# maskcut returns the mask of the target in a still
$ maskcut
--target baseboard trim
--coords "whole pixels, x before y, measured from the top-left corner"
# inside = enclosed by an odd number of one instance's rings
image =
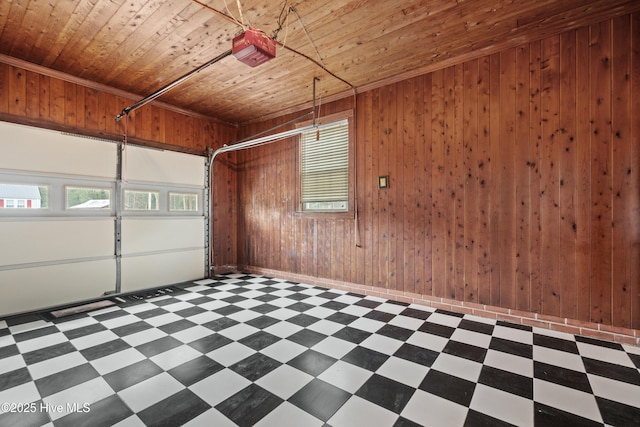
[[[376,287],[357,284],[349,282],[339,281],[253,266],[237,266],[240,271],[280,278],[302,283],[336,289],[398,301],[418,304],[430,307],[468,314],[546,329],[578,335],[640,347],[640,330],[582,321],[499,307],[482,304],[472,303]]]

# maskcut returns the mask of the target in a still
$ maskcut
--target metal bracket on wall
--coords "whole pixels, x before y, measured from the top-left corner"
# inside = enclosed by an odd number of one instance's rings
[[[205,264],[204,277],[210,277],[211,271],[212,269],[210,256],[211,252],[211,238],[212,240],[210,222],[210,174],[213,150],[209,147],[207,155],[207,159],[205,163],[204,178],[203,212],[204,216],[204,234]]]
[[[123,154],[124,146],[123,141],[118,141],[117,146],[116,186],[114,201],[115,207],[114,248],[114,252],[116,264],[116,274],[115,293],[121,293],[121,260],[122,256],[121,247],[122,217],[122,186],[123,164]]]

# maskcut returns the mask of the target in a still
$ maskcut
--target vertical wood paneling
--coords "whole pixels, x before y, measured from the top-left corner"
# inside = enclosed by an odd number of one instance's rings
[[[121,139],[123,132],[123,121],[116,122],[115,117],[126,106],[132,104],[132,100],[98,90],[6,64],[0,64],[0,114],[3,120],[23,123],[75,133],[114,139]],[[213,120],[168,110],[151,104],[132,113],[129,119],[129,136],[137,139],[137,143],[155,146],[165,144],[177,150],[204,153],[207,147],[216,148],[222,144],[235,140],[236,128],[221,124]],[[209,132],[202,134],[201,129],[208,127]],[[224,136],[221,140],[210,135]]]
[[[416,203],[419,199],[416,194],[415,177],[415,159],[417,155],[417,145],[414,138],[419,132],[416,128],[416,122],[421,117],[417,114],[415,101],[418,97],[416,79],[411,79],[403,82],[403,97],[400,107],[405,109],[402,116],[400,143],[402,147],[402,157],[398,170],[402,172],[402,181],[398,194],[402,201],[402,247],[397,250],[398,258],[402,263],[403,277],[398,280],[400,285],[398,290],[404,290],[408,292],[415,293],[416,242],[419,238],[418,227],[414,220],[417,209]]]
[[[351,241],[350,236],[350,229],[345,219],[341,219],[335,222],[336,227],[333,234],[335,248],[332,255],[332,264],[335,269],[335,277],[341,281],[350,281],[348,272],[350,264],[350,250],[349,246]],[[340,259],[342,253],[343,259]]]
[[[560,35],[560,91],[558,146],[559,144],[559,228],[559,258],[560,266],[558,282],[561,303],[560,316],[577,319],[577,284],[575,275],[576,253],[576,218],[575,207],[576,181],[576,114],[575,110],[576,100],[576,36],[574,31]]]
[[[390,86],[389,101],[390,131],[385,145],[388,154],[389,172],[391,183],[390,188],[386,192],[389,198],[388,233],[389,253],[388,288],[395,290],[402,286],[402,282],[398,283],[403,277],[402,269],[403,265],[402,257],[398,257],[398,251],[402,251],[403,244],[402,221],[402,191],[406,190],[403,186],[402,174],[403,170],[402,165],[397,164],[403,160],[403,145],[401,136],[403,123],[402,116],[402,109],[404,102],[403,88],[401,82]]]
[[[380,132],[383,128],[380,123],[381,95],[381,90],[377,89],[373,91],[372,106],[372,119],[371,123],[372,127],[371,140],[371,180],[369,184],[372,191],[371,202],[371,216],[372,232],[371,249],[370,247],[372,267],[371,284],[380,287],[385,287],[380,280],[380,272],[381,264],[386,261],[380,255],[380,246],[384,243],[380,236],[381,232],[381,218],[385,215],[380,202],[381,192],[377,188],[377,178],[383,169],[380,165]]]
[[[287,201],[287,210],[288,224],[286,228],[287,234],[287,238],[284,243],[285,247],[290,253],[291,263],[291,267],[290,271],[300,271],[301,253],[300,242],[296,238],[299,227],[299,221],[296,220],[297,205],[296,180],[297,175],[296,172],[298,169],[296,145],[294,140],[289,140],[287,144],[288,164],[289,172],[284,176],[287,181],[288,194]],[[292,246],[291,242],[296,242]]]
[[[107,116],[110,109],[107,105],[107,95],[103,92],[97,92],[97,121],[98,125],[97,127],[98,131],[102,132],[106,132],[107,126]],[[52,87],[52,97],[54,92]],[[108,120],[112,120],[111,116]]]
[[[116,122],[115,117],[125,106],[131,104],[132,100],[56,78],[0,63],[0,119],[8,121],[120,141],[124,132],[124,120]],[[147,106],[131,114],[128,125],[128,134],[136,143],[204,154],[207,147],[216,148],[222,144],[235,140],[236,128],[220,124],[215,120],[179,113],[155,106]],[[212,245],[215,256],[214,265],[237,265],[237,193],[235,173],[228,164],[217,178],[224,184],[215,198],[214,219],[214,230],[220,233]]]
[[[165,110],[158,107],[154,105],[149,105],[151,113],[151,140],[166,140],[166,132],[171,131],[168,129],[163,125],[166,119],[165,114],[166,114]]]
[[[355,221],[350,218],[348,219],[344,219],[345,235],[348,241],[343,243],[345,246],[345,258],[344,263],[338,260],[338,265],[343,264],[344,274],[344,281],[352,283],[357,281],[357,271],[356,244]]]
[[[631,91],[631,24],[629,16],[613,19],[611,74],[612,86],[612,110],[616,112],[612,117],[612,134],[611,138],[612,150],[612,178],[613,184],[612,195],[612,324],[631,328],[633,299],[639,297],[632,294],[631,270],[633,261],[632,253],[629,249],[632,245],[631,236],[633,236],[634,220],[630,214],[632,206],[633,191],[637,191],[632,182],[630,171],[640,165],[633,164],[632,145],[624,142],[631,139],[631,124],[632,120],[630,99]]]
[[[632,119],[630,144],[631,142],[630,156],[632,164],[631,169],[627,172],[631,183],[629,190],[629,202],[627,214],[631,223],[631,228],[628,232],[631,246],[630,253],[631,263],[630,280],[632,312],[632,327],[640,330],[640,262],[637,262],[640,257],[640,213],[640,120],[636,120],[640,115],[640,76],[636,73],[640,68],[640,12],[631,16],[631,92],[630,96],[631,102],[631,115]]]
[[[424,284],[421,292],[416,288],[416,292],[420,294],[433,295],[433,248],[432,244],[433,240],[433,185],[432,150],[433,145],[432,141],[433,135],[431,131],[431,127],[433,111],[432,104],[432,75],[430,74],[422,78],[424,90],[422,101],[424,106],[422,126],[422,133],[424,140],[424,147],[421,147],[419,153],[424,152],[424,161],[420,173],[424,180],[424,197],[425,222],[423,223],[425,227],[424,256]]]
[[[530,45],[530,72],[529,137],[529,185],[531,197],[530,218],[530,257],[531,279],[530,310],[540,314],[543,310],[543,292],[541,280],[542,276],[541,237],[542,232],[541,213],[541,183],[540,176],[542,132],[541,107],[542,76],[541,69],[541,43],[537,42]]]
[[[84,111],[85,113],[85,100],[86,88],[82,86],[76,86],[75,90],[76,92],[75,98],[74,100],[75,104],[72,108],[76,109],[76,126],[79,128],[86,128],[85,116]]]
[[[575,273],[577,289],[577,320],[589,321],[591,316],[591,155],[590,96],[590,54],[589,50],[590,36],[590,29],[586,27],[576,31],[576,106],[575,110],[577,126],[576,131],[576,171],[577,169],[575,198],[576,208],[576,266]]]
[[[251,166],[255,172],[255,176],[249,184],[250,190],[262,195],[260,203],[255,206],[249,206],[248,210],[254,216],[254,220],[257,227],[253,233],[248,233],[248,238],[254,241],[253,259],[256,266],[264,266],[268,265],[267,259],[269,255],[269,248],[270,240],[257,237],[263,234],[269,237],[269,219],[266,213],[268,211],[270,200],[268,190],[264,188],[264,181],[268,172],[265,170],[266,160],[262,160],[265,156],[264,154],[265,148],[259,148],[249,153],[252,157],[252,162]]]
[[[454,187],[453,191],[454,197],[454,208],[455,212],[453,228],[452,229],[454,249],[454,274],[452,278],[454,285],[454,294],[453,298],[460,300],[464,300],[465,294],[465,280],[464,261],[465,253],[464,248],[465,242],[464,219],[465,207],[464,203],[465,199],[464,158],[465,154],[464,145],[464,134],[463,129],[464,123],[463,68],[462,63],[453,67],[454,73],[454,117],[453,140],[454,144],[453,149],[455,158],[454,171]]]
[[[592,177],[591,188],[592,215],[591,222],[591,278],[592,282],[591,303],[591,322],[611,324],[611,283],[612,273],[611,256],[612,252],[611,231],[612,170],[611,157],[611,23],[607,21],[591,27],[591,48],[592,54],[590,63],[591,77],[591,97],[590,101],[592,130],[591,143],[591,173]]]
[[[75,103],[76,95],[76,85],[70,82],[64,82],[64,124],[73,127],[77,127],[76,118],[76,107]]]
[[[446,181],[445,164],[445,109],[443,101],[445,92],[443,71],[437,71],[432,74],[432,142],[431,146],[432,154],[431,176],[432,180],[432,241],[432,272],[433,286],[432,295],[442,297],[445,292],[445,283],[446,271],[445,267],[446,243],[447,232],[445,214],[446,197],[445,190]]]
[[[559,198],[559,148],[558,137],[559,125],[558,121],[559,103],[559,37],[552,37],[542,41],[542,57],[541,132],[542,136],[540,174],[541,214],[540,218],[542,227],[541,242],[541,264],[547,267],[541,270],[541,279],[543,312],[552,315],[560,316],[561,296],[559,279],[560,275],[559,251],[560,247],[559,234],[560,203]]]
[[[363,230],[361,238],[361,247],[359,251],[363,253],[364,260],[363,267],[365,272],[361,275],[365,278],[361,283],[374,283],[373,269],[374,261],[372,252],[374,236],[373,237],[374,208],[373,195],[376,180],[374,176],[373,167],[373,137],[372,135],[374,126],[373,105],[373,90],[363,94],[364,102],[359,103],[359,110],[361,115],[364,119],[363,149],[359,150],[362,156],[364,152],[364,179],[359,181],[360,189],[364,188],[364,191],[360,190],[359,193],[364,193],[364,203],[359,206],[360,225]]]
[[[518,310],[531,311],[530,299],[531,289],[530,240],[531,218],[531,188],[530,184],[531,168],[529,140],[530,94],[530,50],[528,45],[517,48],[515,52],[515,121],[514,125],[515,139],[514,151],[515,185],[515,274],[515,306]]]
[[[127,105],[127,99],[119,96],[105,96],[106,99],[105,104],[105,133],[109,135],[114,134],[124,135],[124,124],[122,120],[118,121],[115,120],[115,116],[111,117],[113,111],[122,111]],[[203,148],[206,147],[205,141],[207,140],[207,135],[201,134],[200,136],[203,143]],[[85,98],[87,92],[85,89]],[[136,123],[134,121],[134,129]],[[194,132],[198,132],[194,128]]]
[[[297,249],[300,260],[299,273],[311,276],[313,272],[310,261],[313,255],[313,236],[311,232],[311,228],[308,220],[301,220],[296,222],[296,235],[299,236],[298,241]]]
[[[229,179],[230,175],[229,154],[223,154],[215,163],[213,169],[213,196],[211,200],[213,220],[213,230],[215,237],[212,243],[213,261],[213,266],[222,266],[232,264],[233,260],[230,253],[232,249],[231,239],[235,237],[229,225],[228,220],[233,209],[229,199],[234,188]]]
[[[321,277],[331,277],[331,228],[334,226],[335,222],[328,219],[323,218],[317,221],[318,227],[318,256],[318,275]]]
[[[495,207],[498,211],[499,248],[500,278],[500,306],[515,307],[515,294],[516,279],[515,275],[516,245],[516,216],[515,157],[516,96],[516,84],[515,80],[516,64],[515,49],[510,49],[501,53],[500,60],[500,125],[499,156],[491,162],[499,166],[499,194],[500,205]]]
[[[282,265],[283,257],[283,248],[281,244],[282,238],[282,230],[286,216],[285,212],[281,208],[285,196],[290,189],[282,189],[285,191],[275,191],[280,187],[272,185],[269,185],[267,190],[270,195],[269,200],[270,204],[268,213],[270,226],[269,229],[269,235],[273,237],[270,241],[270,265]],[[275,155],[270,160],[276,164],[276,173],[271,178],[275,182],[283,182],[283,145],[285,141],[280,141],[275,143],[272,152],[275,151]],[[330,271],[330,263],[329,263],[327,275],[331,276]],[[330,235],[327,243],[330,244]]]
[[[364,95],[358,94],[354,100],[355,104],[356,135],[354,136],[355,146],[353,152],[355,157],[354,162],[356,169],[356,180],[355,185],[357,218],[354,218],[354,244],[352,260],[352,281],[356,283],[363,283],[365,275],[365,252],[362,248],[365,237],[365,228],[366,220],[364,215],[366,211],[366,192],[363,185],[359,184],[367,182],[366,175],[365,133],[366,125],[366,121],[363,113]],[[295,185],[294,181],[291,185]]]
[[[34,72],[28,71],[26,73],[27,77],[26,98],[32,102],[27,102],[25,114],[28,119],[39,120],[40,110],[39,102],[40,80],[40,75]],[[84,100],[84,96],[78,96],[79,99]],[[78,123],[84,127],[84,122]],[[79,113],[84,110],[78,109]],[[83,117],[85,115],[79,114]]]
[[[267,172],[265,166],[271,162],[275,163],[274,155],[266,150],[266,148],[262,148],[260,151],[256,152],[256,166],[260,167],[258,170],[261,176],[260,180],[262,183],[260,188],[263,199],[259,207],[257,219],[262,228],[261,232],[270,237],[269,239],[258,239],[259,245],[256,254],[259,264],[263,266],[273,265],[270,263],[274,242],[279,236],[272,234],[270,210],[273,202],[271,195],[271,188],[266,186],[265,182],[271,178]],[[324,269],[325,263],[318,261],[319,266],[318,274],[326,274]],[[321,241],[324,245],[324,240]]]
[[[50,79],[49,94],[49,115],[51,120],[57,123],[64,123],[65,115],[65,83],[61,80],[52,78]]]
[[[256,210],[250,208],[246,197],[239,202],[238,210],[242,219],[239,225],[238,234],[238,245],[241,249],[242,258],[248,263],[254,263],[256,239],[250,239],[251,233],[255,234],[257,228],[254,214]],[[252,194],[251,187],[253,180],[254,169],[252,159],[257,150],[250,150],[238,154],[239,159],[238,163],[243,166],[243,173],[238,175],[238,189],[240,194]],[[245,137],[246,130],[238,137]],[[212,238],[216,239],[216,233]]]
[[[478,190],[478,164],[479,160],[478,141],[478,61],[474,60],[464,64],[463,77],[464,94],[463,129],[463,138],[465,147],[464,170],[465,174],[464,191],[464,222],[463,226],[464,244],[464,301],[478,302],[478,271],[479,243]]]
[[[500,173],[502,166],[500,162],[501,152],[500,139],[502,126],[501,121],[501,114],[503,113],[500,109],[501,94],[500,53],[490,55],[490,71],[489,78],[490,82],[489,105],[489,159],[488,163],[490,176],[489,181],[490,192],[489,197],[490,202],[488,211],[489,221],[489,241],[490,249],[489,253],[490,269],[490,304],[494,306],[500,306],[500,290],[501,260],[502,254],[500,246],[501,241],[500,232],[501,186],[509,184],[500,182]]]
[[[25,70],[15,67],[10,67],[9,80],[8,87],[9,85],[9,107],[8,112],[13,115],[22,116],[26,115],[27,102],[26,97],[27,93],[26,86],[26,74]]]
[[[85,92],[84,112],[85,118],[85,127],[92,129],[98,129],[98,111],[97,102],[98,100],[97,91],[93,89],[87,89]],[[136,118],[141,113],[142,109],[135,112]],[[42,80],[41,82],[41,93],[44,93]],[[140,129],[146,129],[147,127],[141,124]]]
[[[10,87],[10,79],[11,67],[5,64],[0,63],[0,111],[9,111]]]
[[[40,75],[39,82],[39,97],[37,102],[39,113],[39,119],[45,121],[50,121],[50,104],[49,100],[50,90],[50,78],[47,76]],[[31,101],[35,103],[37,101]]]
[[[402,290],[404,274],[404,255],[403,251],[404,245],[403,214],[403,192],[407,190],[404,186],[404,168],[403,164],[404,150],[404,140],[403,136],[404,130],[404,108],[406,104],[404,97],[404,87],[402,82],[394,84],[391,94],[391,114],[395,116],[392,125],[392,133],[390,134],[389,155],[390,166],[389,172],[393,182],[389,192],[390,198],[389,232],[390,254],[390,282],[389,289]]]
[[[129,115],[129,119],[127,125],[127,130],[128,134],[139,138],[148,139],[152,139],[152,113],[150,108],[142,107]],[[121,119],[123,126],[127,118],[126,116]],[[135,124],[134,129],[130,129],[130,124]]]
[[[423,106],[425,94],[425,79],[419,76],[413,80],[414,97],[413,101],[415,113],[414,131],[415,133],[413,153],[413,159],[407,159],[412,165],[414,189],[413,195],[414,199],[409,201],[407,211],[416,213],[407,215],[409,221],[413,221],[414,248],[413,285],[408,292],[412,292],[416,294],[424,294],[427,277],[426,263],[427,255],[426,240],[429,227],[426,213],[429,200],[428,196],[429,192],[426,185],[427,163],[426,156],[425,117],[428,113]],[[416,207],[411,208],[412,204]]]
[[[395,108],[392,108],[393,86],[386,86],[380,92],[380,128],[378,154],[380,159],[379,171],[379,175],[389,175],[389,183],[390,189],[394,184],[397,178],[390,174],[392,162],[391,159],[392,135],[395,131],[393,122],[395,118]],[[391,276],[390,264],[395,254],[391,255],[390,248],[391,244],[390,239],[390,218],[392,207],[394,201],[389,190],[380,191],[379,206],[380,211],[379,222],[380,243],[379,252],[380,266],[378,280],[382,287],[389,289],[391,284],[395,279]]]
[[[455,118],[455,72],[454,67],[449,67],[444,70],[444,113],[443,117],[444,123],[443,150],[444,148],[444,184],[443,211],[445,228],[444,233],[445,244],[444,249],[444,292],[440,295],[447,298],[455,299],[457,284],[455,280],[455,257],[457,252],[455,247],[456,241],[456,161]]]
[[[477,238],[478,246],[478,303],[483,304],[491,304],[491,298],[491,226],[490,222],[491,202],[491,165],[490,124],[490,57],[484,57],[479,60],[478,95],[478,120],[478,191],[478,234]]]

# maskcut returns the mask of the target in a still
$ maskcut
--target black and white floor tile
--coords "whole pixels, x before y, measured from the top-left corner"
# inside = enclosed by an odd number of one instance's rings
[[[154,298],[126,301],[104,309],[56,320],[38,314],[0,320],[0,426],[236,426],[332,426],[336,427],[381,426],[640,426],[640,348],[366,296],[254,275],[234,274],[179,285]]]

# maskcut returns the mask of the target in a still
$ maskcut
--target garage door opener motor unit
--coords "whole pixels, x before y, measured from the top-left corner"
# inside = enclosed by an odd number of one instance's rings
[[[232,46],[232,53],[238,60],[252,67],[259,65],[275,57],[276,53],[276,44],[275,40],[269,37],[261,31],[250,27],[248,30],[237,36],[233,39]]]

